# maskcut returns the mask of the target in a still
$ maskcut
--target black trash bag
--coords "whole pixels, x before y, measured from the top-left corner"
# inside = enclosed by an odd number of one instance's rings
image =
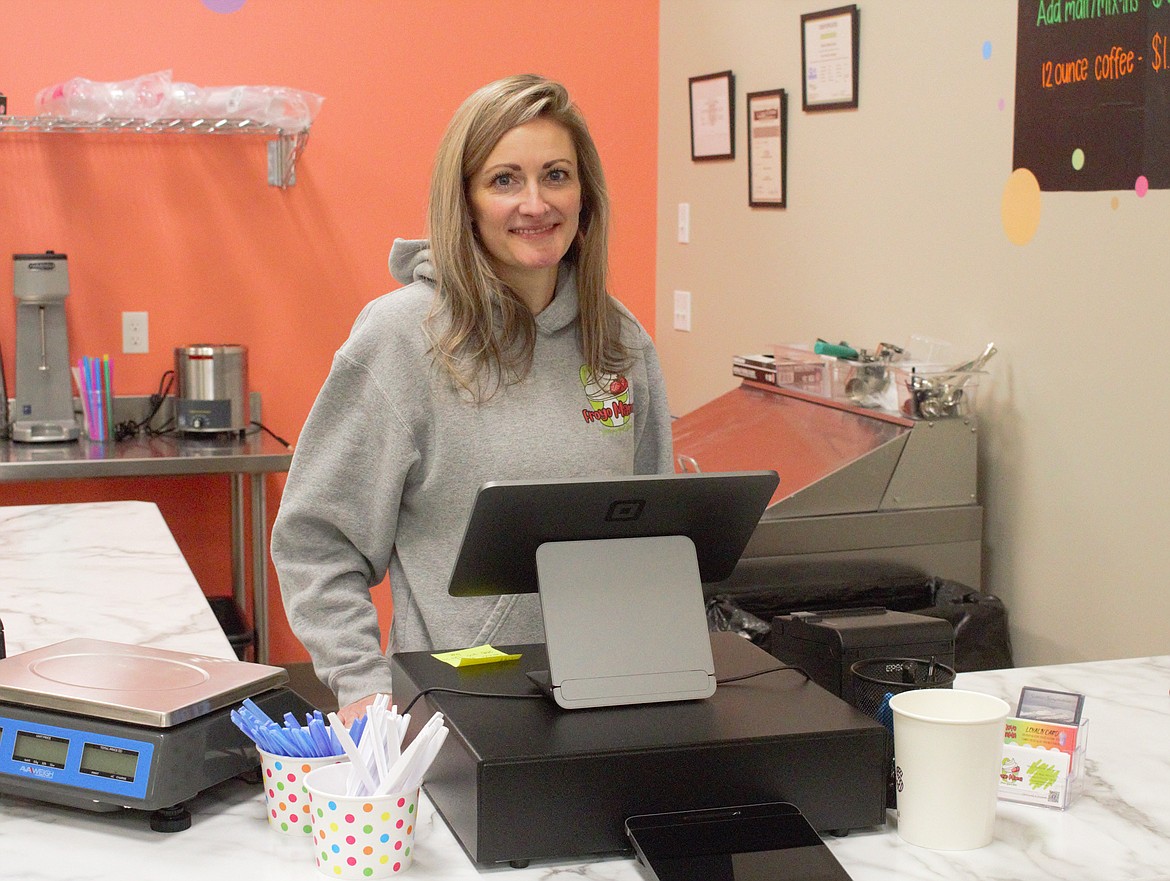
[[[734,632],[766,650],[770,644],[772,628],[771,624],[740,607],[728,597],[716,595],[706,601],[706,614],[709,632]]]
[[[927,583],[931,590],[933,603],[929,606],[913,610],[917,614],[945,619],[951,623],[955,633],[955,669],[959,672],[1012,668],[1013,660],[1007,611],[1002,601],[996,596],[980,592],[960,583],[932,577]]]

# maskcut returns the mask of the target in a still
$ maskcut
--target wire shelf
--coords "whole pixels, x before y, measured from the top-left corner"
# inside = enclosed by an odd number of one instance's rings
[[[268,159],[268,180],[270,184],[285,188],[295,183],[295,165],[305,146],[310,128],[289,129],[253,119],[203,117],[154,119],[132,118],[107,118],[95,121],[41,115],[30,117],[0,115],[0,131],[46,134],[124,134],[241,135],[263,136],[269,138]]]

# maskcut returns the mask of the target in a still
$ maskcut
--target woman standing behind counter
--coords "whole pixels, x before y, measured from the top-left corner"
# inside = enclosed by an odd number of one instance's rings
[[[367,304],[339,352],[300,435],[272,536],[272,552],[290,625],[311,655],[317,676],[336,694],[345,720],[361,715],[376,693],[391,691],[390,660],[381,652],[379,626],[370,591],[389,570],[394,614],[387,651],[449,650],[487,643],[512,644],[544,641],[537,596],[452,598],[446,589],[477,489],[487,481],[663,473],[672,470],[669,414],[661,371],[651,340],[637,321],[607,290],[609,204],[599,157],[584,120],[562,85],[539,76],[520,75],[493,82],[471,95],[455,113],[438,148],[430,190],[429,241],[396,240],[389,256],[392,275],[406,286]],[[611,402],[609,418],[601,419],[600,401]]]

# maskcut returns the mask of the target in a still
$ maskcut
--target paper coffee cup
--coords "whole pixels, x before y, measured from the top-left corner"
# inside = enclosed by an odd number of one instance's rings
[[[993,839],[1005,720],[1010,708],[1003,699],[975,692],[949,689],[917,689],[894,695],[889,702],[894,724],[895,784],[899,836],[908,843],[938,850],[966,850],[987,846]]]
[[[261,760],[261,777],[269,826],[277,831],[300,835],[311,835],[313,831],[309,797],[305,784],[306,774],[317,768],[345,761],[347,756],[302,758],[275,755],[258,748]]]
[[[419,791],[377,796],[345,796],[350,764],[339,764],[318,769],[310,772],[306,783],[312,806],[314,854],[318,871],[332,878],[351,879],[388,878],[406,871],[412,865],[418,808]]]

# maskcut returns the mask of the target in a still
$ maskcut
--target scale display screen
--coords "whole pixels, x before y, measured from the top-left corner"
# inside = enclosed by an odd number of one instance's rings
[[[17,730],[15,737],[15,743],[12,756],[14,760],[35,765],[64,769],[68,755],[69,743],[67,739],[44,734]]]
[[[40,788],[73,787],[100,796],[104,794],[126,804],[128,800],[147,798],[151,780],[151,769],[156,747],[149,739],[135,736],[133,727],[95,721],[93,725],[82,728],[57,723],[66,721],[66,717],[38,710],[19,710],[24,718],[8,716],[0,704],[0,792],[5,789],[4,778],[18,778],[23,781],[21,792],[31,785]]]
[[[79,769],[80,773],[93,775],[123,781],[134,781],[139,755],[137,751],[111,746],[95,744],[86,742],[83,748]]]

